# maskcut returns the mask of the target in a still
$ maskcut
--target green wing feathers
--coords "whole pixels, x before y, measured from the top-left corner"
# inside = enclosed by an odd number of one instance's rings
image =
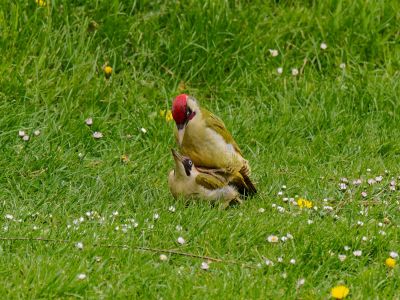
[[[226,142],[230,144],[234,147],[235,151],[242,155],[242,153],[239,147],[228,130],[226,128],[222,120],[220,119],[212,113],[205,109],[201,109],[201,112],[203,116],[206,123],[206,126],[212,129],[222,136],[225,141]]]
[[[196,176],[196,183],[205,188],[211,190],[213,190],[224,187],[227,184],[216,177],[212,175],[208,174],[200,174]]]

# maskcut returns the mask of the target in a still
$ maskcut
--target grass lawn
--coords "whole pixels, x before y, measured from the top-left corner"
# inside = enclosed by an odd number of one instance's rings
[[[400,299],[400,269],[387,267],[384,260],[400,252],[400,164],[400,1],[327,0],[323,1],[117,1],[16,0],[0,2],[0,293],[2,299],[125,299],[330,299],[333,286],[346,285],[351,299]],[[174,165],[170,149],[176,146],[172,133],[175,125],[162,114],[171,108],[171,99],[183,92],[194,95],[202,105],[222,118],[249,161],[259,193],[241,206],[222,211],[202,202],[186,204],[173,199],[168,190],[167,175]],[[112,77],[105,79],[104,66],[112,67]],[[279,242],[270,243],[271,236],[278,236]],[[178,236],[186,241],[182,244],[177,242]],[[91,117],[93,125],[84,124]]]

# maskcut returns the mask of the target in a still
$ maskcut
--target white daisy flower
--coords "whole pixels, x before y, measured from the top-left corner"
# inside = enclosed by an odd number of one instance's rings
[[[88,118],[85,120],[85,124],[89,126],[93,125],[93,119],[92,118]]]
[[[273,266],[274,265],[272,261],[266,258],[265,257],[264,263],[268,266]]]
[[[176,210],[175,206],[170,206],[168,209],[168,211],[174,213]]]
[[[93,133],[93,138],[98,139],[99,139],[103,138],[103,134],[101,132],[97,132],[97,131]]]
[[[295,264],[296,262],[296,260],[294,259],[290,259],[290,264]]]
[[[272,243],[276,243],[280,240],[279,239],[278,237],[274,235],[271,235],[267,237],[268,242]]]
[[[296,68],[292,68],[291,72],[293,76],[297,76],[299,74],[299,70]]]
[[[259,208],[258,211],[260,213],[264,213],[265,211],[265,209],[263,208]]]
[[[347,256],[343,254],[339,254],[338,257],[341,262],[343,262],[347,257]]]
[[[357,225],[359,226],[363,226],[365,224],[361,221],[357,221]]]
[[[345,69],[346,68],[346,64],[344,63],[342,63],[338,66],[342,69]]]
[[[278,67],[277,70],[277,71],[278,74],[282,74],[283,72],[283,68],[282,67]]]
[[[75,245],[75,246],[77,249],[82,250],[83,248],[83,243],[81,242],[77,242]]]
[[[25,131],[21,130],[18,132],[18,134],[21,138],[25,136],[26,135]]]
[[[209,268],[209,266],[207,262],[202,262],[200,268],[203,270],[208,270]]]
[[[29,135],[25,135],[21,138],[25,141],[29,141],[30,138]]]
[[[323,42],[324,43],[321,43],[320,47],[322,50],[326,50],[327,48],[327,44]]]
[[[391,258],[396,259],[399,257],[398,253],[393,251],[391,251],[389,255],[390,255]]]
[[[360,250],[355,250],[357,251],[353,251],[353,255],[357,257],[360,257],[362,255],[362,251]]]
[[[144,128],[142,128],[140,129],[142,133],[146,134],[147,132],[148,131]]]
[[[297,287],[298,288],[303,285],[305,284],[305,280],[306,279],[302,278],[298,280],[296,285]]]
[[[35,130],[34,133],[35,136],[39,136],[41,134],[40,130]]]
[[[161,254],[159,257],[161,261],[167,261],[168,259],[168,258],[165,254]]]
[[[77,279],[82,280],[86,279],[87,278],[86,274],[82,273],[77,275]]]
[[[347,251],[351,250],[350,249],[350,247],[348,246],[344,246],[344,250]]]
[[[283,207],[279,206],[277,206],[277,208],[278,212],[283,213],[285,212],[285,209]]]
[[[9,220],[13,220],[14,218],[14,216],[10,214],[6,214],[5,217],[5,218]]]
[[[178,237],[177,242],[182,245],[186,243],[185,239],[182,237]]]
[[[176,225],[175,229],[177,230],[175,231],[182,231],[182,229],[183,229],[181,225]]]
[[[153,214],[153,218],[154,220],[158,220],[160,216],[158,215],[160,214],[157,213]]]
[[[269,49],[269,51],[272,57],[275,57],[279,55],[279,54],[278,50],[274,49]]]

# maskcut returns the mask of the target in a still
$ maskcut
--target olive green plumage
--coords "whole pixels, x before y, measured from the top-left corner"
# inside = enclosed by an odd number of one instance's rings
[[[170,172],[168,180],[169,187],[172,194],[175,198],[183,197],[185,199],[195,199],[208,201],[214,204],[218,204],[221,208],[225,208],[230,205],[241,202],[238,192],[224,177],[212,172],[204,173],[197,169],[193,164],[189,157],[183,156],[175,150],[171,150],[175,161],[175,168]]]

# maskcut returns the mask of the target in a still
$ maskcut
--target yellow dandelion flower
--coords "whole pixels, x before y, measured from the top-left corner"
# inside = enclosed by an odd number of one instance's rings
[[[390,257],[391,258],[387,258],[385,261],[386,266],[390,268],[394,268],[396,264],[396,260]]]
[[[112,67],[107,65],[108,66],[106,66],[103,68],[105,75],[107,79],[111,76],[113,70]]]
[[[45,2],[47,1],[41,0],[35,0],[35,3],[40,7],[45,7],[47,3]]]
[[[297,201],[297,203],[300,208],[304,208],[304,207],[308,208],[312,208],[313,206],[312,202],[303,198],[299,198]]]
[[[168,110],[165,116],[166,121],[168,122],[172,120],[173,120],[172,111],[170,110]]]
[[[160,113],[160,117],[164,117],[166,114],[166,110],[160,110],[159,115]]]
[[[349,293],[349,288],[343,285],[339,285],[331,289],[331,294],[333,298],[338,299],[344,299]]]

